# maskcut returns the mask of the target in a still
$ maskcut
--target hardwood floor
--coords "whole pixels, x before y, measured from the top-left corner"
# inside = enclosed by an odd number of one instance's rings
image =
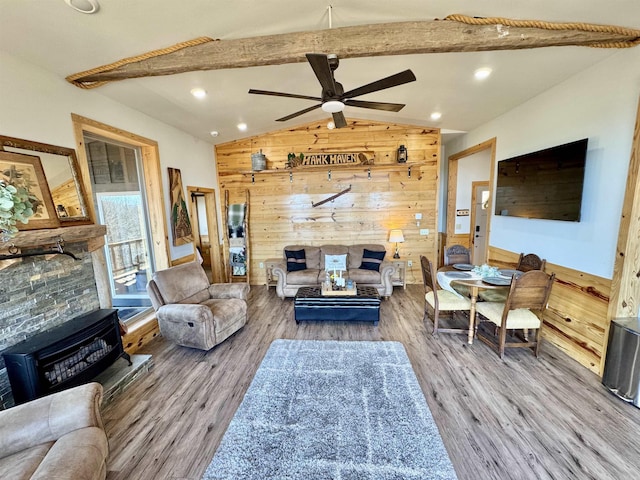
[[[609,479],[638,478],[640,474],[640,410],[614,397],[601,385],[598,377],[548,343],[543,343],[539,360],[523,349],[508,350],[503,361],[481,341],[467,346],[465,335],[440,334],[438,338],[431,337],[432,321],[422,322],[423,300],[421,285],[409,285],[406,290],[397,289],[389,300],[382,302],[380,324],[310,323],[294,324],[292,300],[282,301],[264,286],[253,286],[249,297],[250,309],[248,323],[243,329],[207,353],[173,345],[159,337],[140,352],[154,355],[155,368],[104,409],[103,415],[110,445],[107,479],[112,480],[200,479],[215,451],[270,343],[276,338],[355,340],[395,340],[404,344],[459,478],[464,479]]]

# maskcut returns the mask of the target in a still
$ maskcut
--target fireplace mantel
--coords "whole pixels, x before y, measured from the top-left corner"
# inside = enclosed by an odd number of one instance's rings
[[[10,240],[0,244],[0,251],[4,251],[13,246],[19,249],[24,248],[31,248],[43,246],[54,245],[61,239],[65,243],[71,243],[87,241],[89,244],[89,250],[92,251],[99,248],[104,245],[104,237],[106,234],[106,225],[79,225],[50,229],[24,230],[19,232]]]

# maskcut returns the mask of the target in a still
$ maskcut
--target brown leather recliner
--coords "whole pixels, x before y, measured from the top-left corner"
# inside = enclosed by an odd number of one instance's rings
[[[108,444],[99,410],[103,391],[102,386],[98,383],[94,382],[58,392],[0,412],[0,477],[8,479],[40,479],[97,480],[106,478],[106,461],[108,454]]]
[[[250,285],[243,283],[232,283],[210,284],[205,272],[201,265],[195,261],[156,272],[146,287],[156,313],[161,334],[166,338],[182,346],[208,350],[220,343],[245,325],[247,318],[247,298]]]

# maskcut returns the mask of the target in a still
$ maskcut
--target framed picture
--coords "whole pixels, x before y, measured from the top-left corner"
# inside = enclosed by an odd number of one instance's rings
[[[39,157],[31,155],[0,151],[0,180],[18,187],[24,187],[28,191],[33,203],[34,215],[30,217],[27,225],[17,221],[16,227],[20,230],[26,230],[59,227],[59,222],[41,162]]]
[[[171,222],[173,238],[173,245],[176,246],[192,243],[193,239],[192,228],[187,207],[184,196],[180,170],[168,167],[169,176],[171,211]]]

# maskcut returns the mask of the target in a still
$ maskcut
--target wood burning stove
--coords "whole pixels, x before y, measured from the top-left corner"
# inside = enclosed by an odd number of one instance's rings
[[[100,309],[73,319],[53,329],[36,335],[5,350],[2,355],[5,363],[15,402],[17,404],[88,382],[112,364],[121,356],[131,362],[128,354],[124,352],[120,332],[119,318],[115,309]]]

